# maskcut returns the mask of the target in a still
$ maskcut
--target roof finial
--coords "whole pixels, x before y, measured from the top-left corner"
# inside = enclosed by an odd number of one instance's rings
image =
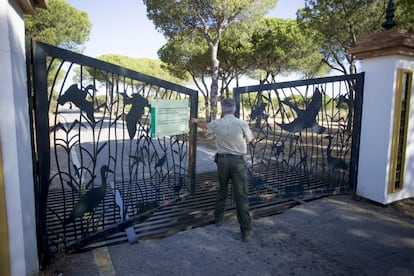
[[[386,20],[382,25],[382,26],[385,30],[389,30],[393,28],[397,23],[394,19],[394,15],[395,7],[393,1],[394,0],[389,0],[389,2],[386,11]]]

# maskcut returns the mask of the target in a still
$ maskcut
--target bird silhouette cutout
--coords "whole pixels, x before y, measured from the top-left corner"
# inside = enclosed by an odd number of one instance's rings
[[[327,162],[329,167],[333,169],[347,170],[348,169],[348,165],[345,160],[336,157],[332,157],[332,151],[331,146],[332,148],[332,143],[333,137],[331,136],[326,136],[325,139],[326,139],[330,142],[328,142],[327,151]]]
[[[324,132],[326,128],[319,125],[316,121],[316,117],[321,108],[322,104],[322,95],[318,88],[316,88],[311,101],[308,105],[306,109],[300,109],[289,101],[287,100],[280,102],[285,104],[291,108],[296,112],[297,116],[292,122],[285,124],[277,123],[277,125],[286,131],[294,133],[300,132],[308,128],[312,129],[316,133],[320,134]]]
[[[284,141],[281,141],[281,142],[277,144],[275,143],[272,144],[272,149],[274,153],[274,156],[277,158],[281,155],[279,154],[283,154],[285,150],[285,146]]]
[[[252,120],[257,118],[257,117],[261,116],[266,119],[268,118],[268,116],[264,111],[267,105],[266,103],[262,102],[261,102],[252,107],[252,111],[250,117]]]
[[[67,102],[71,102],[72,103],[76,106],[82,111],[86,113],[87,118],[93,123],[95,123],[94,112],[93,102],[87,100],[86,98],[88,94],[88,90],[93,90],[95,89],[93,85],[89,85],[84,89],[79,89],[76,84],[73,84],[66,90],[64,94],[60,95],[57,100],[58,104],[63,105]]]
[[[127,113],[126,117],[127,127],[130,139],[132,139],[135,135],[137,128],[137,124],[141,119],[144,112],[144,108],[149,105],[149,104],[148,100],[139,94],[137,93],[133,94],[132,97],[127,97],[129,96],[125,93],[120,93],[123,97],[125,105],[126,104],[131,104],[131,108],[129,112]]]
[[[160,158],[155,165],[155,168],[160,167],[162,167],[166,160],[167,156],[167,155],[168,154],[164,153],[163,157]]]
[[[107,173],[112,171],[105,165],[103,165],[100,170],[101,176],[101,186],[90,190],[83,194],[79,199],[79,200],[73,209],[69,217],[64,220],[64,225],[68,224],[74,221],[76,218],[83,217],[85,214],[93,212],[96,207],[102,202],[106,194],[106,187]]]
[[[140,221],[143,221],[151,217],[158,207],[159,205],[158,203],[154,201],[152,202],[144,202],[138,201],[136,204],[137,211],[136,215],[140,215]]]
[[[173,189],[176,194],[180,194],[179,193],[183,187],[184,185],[184,178],[183,176],[179,176],[179,180],[178,183],[173,186]]]
[[[349,108],[350,106],[350,100],[345,97],[344,95],[340,95],[338,98],[336,106],[336,108],[340,108],[344,102]]]
[[[255,176],[251,170],[249,169],[246,171],[248,172],[248,176],[250,184],[255,188],[258,189],[261,187],[265,186],[267,183],[267,181],[258,176]]]

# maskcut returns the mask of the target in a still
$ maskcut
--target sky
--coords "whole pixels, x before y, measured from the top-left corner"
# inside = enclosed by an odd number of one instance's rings
[[[123,0],[119,1],[109,0],[66,0],[70,5],[78,9],[88,13],[92,26],[89,41],[86,42],[83,54],[92,57],[96,57],[106,54],[117,54],[131,57],[157,59],[157,51],[164,45],[166,41],[163,35],[156,30],[154,24],[146,17],[146,7],[141,0]],[[304,0],[279,0],[277,6],[269,12],[268,16],[284,18],[296,18],[296,13],[297,9],[304,6]]]

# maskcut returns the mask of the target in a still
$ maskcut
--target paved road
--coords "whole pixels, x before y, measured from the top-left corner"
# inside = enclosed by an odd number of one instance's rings
[[[64,275],[377,275],[414,275],[414,220],[393,211],[387,207],[383,207],[364,201],[357,201],[345,195],[324,198],[300,205],[279,215],[257,219],[252,222],[256,233],[248,243],[241,242],[237,221],[230,221],[219,227],[213,225],[186,231],[160,240],[144,240],[132,245],[123,244],[100,248],[93,251],[67,256],[54,264],[47,272],[50,276],[60,273]]]

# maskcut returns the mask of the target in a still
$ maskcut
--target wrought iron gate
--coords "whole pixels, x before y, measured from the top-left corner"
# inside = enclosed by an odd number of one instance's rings
[[[198,104],[197,91],[68,51],[37,42],[28,42],[28,75],[30,91],[33,128],[33,157],[35,164],[35,180],[38,245],[41,266],[46,266],[58,251],[76,251],[91,243],[103,240],[116,232],[125,231],[130,241],[135,239],[132,226],[151,216],[156,208],[178,201],[195,192],[195,170],[196,128],[192,126],[189,133],[167,137],[151,137],[150,99],[188,100],[191,117],[197,116]],[[237,115],[249,123],[257,139],[249,148],[250,198],[255,209],[255,200],[260,202],[292,197],[303,197],[321,194],[343,193],[355,188],[357,169],[364,74],[351,75],[235,88],[233,92],[237,105]]]
[[[265,199],[339,193],[349,191],[355,188],[359,147],[360,123],[362,104],[364,73],[359,74],[339,76],[290,82],[286,82],[235,88],[234,95],[237,105],[237,111],[238,116],[249,122],[257,138],[255,143],[250,145],[250,164],[249,169],[252,194],[251,198],[258,201]]]
[[[40,263],[45,266],[56,252],[78,250],[89,243],[98,241],[118,231],[126,231],[129,239],[134,239],[132,225],[149,217],[157,207],[179,200],[194,192],[195,180],[195,127],[190,127],[190,133],[163,137],[151,137],[150,99],[187,100],[191,116],[196,116],[198,107],[198,95],[196,91],[165,81],[65,50],[41,43],[27,41],[28,79],[31,80],[29,93],[33,100],[32,112],[35,171],[37,227]]]

